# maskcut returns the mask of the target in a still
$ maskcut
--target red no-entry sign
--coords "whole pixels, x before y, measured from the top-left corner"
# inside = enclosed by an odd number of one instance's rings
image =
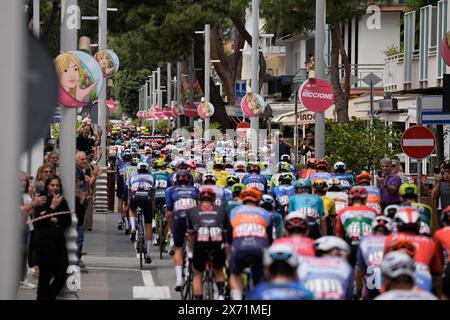
[[[412,158],[420,160],[429,157],[433,152],[435,148],[436,143],[435,138],[433,132],[429,129],[425,127],[421,126],[413,126],[404,132],[401,139],[401,147],[405,154]]]
[[[250,124],[246,122],[242,122],[238,124],[236,130],[236,134],[241,137],[245,137],[247,136],[251,126],[250,125]]]

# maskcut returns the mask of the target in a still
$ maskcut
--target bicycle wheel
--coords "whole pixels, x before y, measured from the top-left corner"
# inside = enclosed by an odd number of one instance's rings
[[[145,249],[145,240],[143,224],[143,220],[141,215],[139,215],[139,222],[138,233],[139,231],[138,240],[138,244],[140,249],[139,252],[140,268],[142,271],[143,267],[144,255],[146,250]]]
[[[210,263],[208,268],[206,271],[206,290],[205,292],[206,296],[206,300],[214,300],[214,274],[211,263]]]
[[[163,257],[163,253],[165,249],[166,240],[165,237],[165,230],[163,212],[161,208],[160,208],[158,212],[159,230],[159,244],[160,258],[162,261]]]

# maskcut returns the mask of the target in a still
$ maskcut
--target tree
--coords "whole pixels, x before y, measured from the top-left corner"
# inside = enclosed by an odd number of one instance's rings
[[[354,172],[358,171],[364,168],[368,169],[379,165],[380,160],[386,157],[394,159],[401,151],[400,142],[401,132],[396,130],[391,126],[385,124],[377,118],[373,118],[373,127],[370,129],[365,121],[354,118],[349,122],[344,124],[335,122],[330,120],[327,121],[327,133],[325,136],[325,143],[326,157],[331,164],[340,161],[346,162],[347,167]]]

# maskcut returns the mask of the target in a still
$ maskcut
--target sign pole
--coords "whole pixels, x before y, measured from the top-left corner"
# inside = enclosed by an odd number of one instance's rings
[[[204,52],[205,56],[204,63],[204,80],[205,84],[204,85],[205,89],[204,92],[206,103],[210,103],[210,24],[206,24],[205,27],[205,43]],[[208,141],[210,140],[209,130],[210,128],[210,119],[206,117],[205,122],[205,140]]]
[[[418,176],[417,180],[418,190],[418,201],[420,204],[421,200],[421,196],[422,186],[421,180],[422,172],[422,160],[417,160],[417,164]],[[416,109],[416,125],[419,125],[421,122],[420,116],[421,112],[421,101],[422,103],[421,97],[419,97],[417,98]]]
[[[295,164],[297,167],[298,163],[299,146],[298,137],[298,93],[298,89],[296,84],[294,85],[295,91],[294,90],[295,100],[295,114],[294,137],[294,147],[295,153],[294,158]]]
[[[251,60],[251,86],[253,94],[259,94],[260,90],[259,85],[259,79],[258,74],[259,70],[259,44],[258,46],[259,38],[259,0],[252,0],[252,37]],[[259,124],[259,116],[251,118],[251,147],[252,151],[256,156],[258,153],[258,142],[259,134],[258,136]]]
[[[101,157],[99,163],[100,167],[106,167],[106,120],[107,116],[106,103],[106,79],[99,94],[98,101],[98,123],[102,132],[100,144],[100,153]],[[103,50],[107,49],[107,0],[99,0],[98,7],[99,22],[98,27],[99,46],[99,50]]]

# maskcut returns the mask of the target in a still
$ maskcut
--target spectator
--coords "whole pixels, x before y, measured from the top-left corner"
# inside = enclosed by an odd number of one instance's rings
[[[399,175],[402,181],[402,184],[407,183],[408,183],[407,178],[404,173],[403,168],[401,164],[398,160],[394,160],[392,161],[393,171],[398,175]]]
[[[439,174],[434,175],[435,179],[435,183],[432,190],[431,196],[433,200],[437,205],[438,217],[441,217],[442,210],[450,205],[450,160],[447,160],[440,164],[440,170]],[[439,223],[442,228],[441,219],[439,219]]]
[[[66,214],[43,219],[34,223],[35,231],[35,241],[37,256],[39,260],[40,273],[37,294],[37,300],[55,300],[65,283],[67,275],[68,260],[66,246],[66,241],[64,233],[71,223],[71,218],[69,214]],[[46,196],[46,200],[44,204],[35,208],[34,212],[35,218],[48,214],[60,212],[68,212],[69,208],[67,202],[63,197],[61,181],[59,177],[53,175],[48,178],[45,183],[44,190]]]
[[[291,156],[291,153],[292,145],[288,143],[285,141],[283,133],[280,133],[279,136],[279,161],[281,161],[281,157],[286,154],[287,155]]]
[[[58,153],[54,152],[52,152],[48,154],[47,159],[45,164],[47,164],[51,165],[53,169],[53,173],[56,174],[58,173],[59,163],[59,157]]]
[[[315,146],[315,134],[312,130],[308,132],[306,136],[303,140],[301,145],[302,151],[301,149],[301,153],[304,157],[308,152],[311,152],[311,157],[314,157],[315,149],[314,144]]]
[[[44,187],[45,183],[49,176],[53,175],[56,173],[53,171],[53,167],[49,164],[45,164],[41,166],[40,166],[37,171],[34,184],[35,190],[37,194],[41,194],[44,193]]]
[[[78,151],[82,151],[86,153],[86,155],[90,155],[92,153],[92,149],[97,145],[97,143],[94,138],[90,137],[91,131],[91,127],[88,125],[84,125],[81,130],[81,132],[78,136],[76,142],[76,148]]]
[[[400,176],[393,171],[392,161],[386,158],[381,161],[382,177],[378,176],[376,178],[377,184],[381,191],[382,212],[388,205],[396,204],[400,204],[400,198],[399,189],[402,183]]]

